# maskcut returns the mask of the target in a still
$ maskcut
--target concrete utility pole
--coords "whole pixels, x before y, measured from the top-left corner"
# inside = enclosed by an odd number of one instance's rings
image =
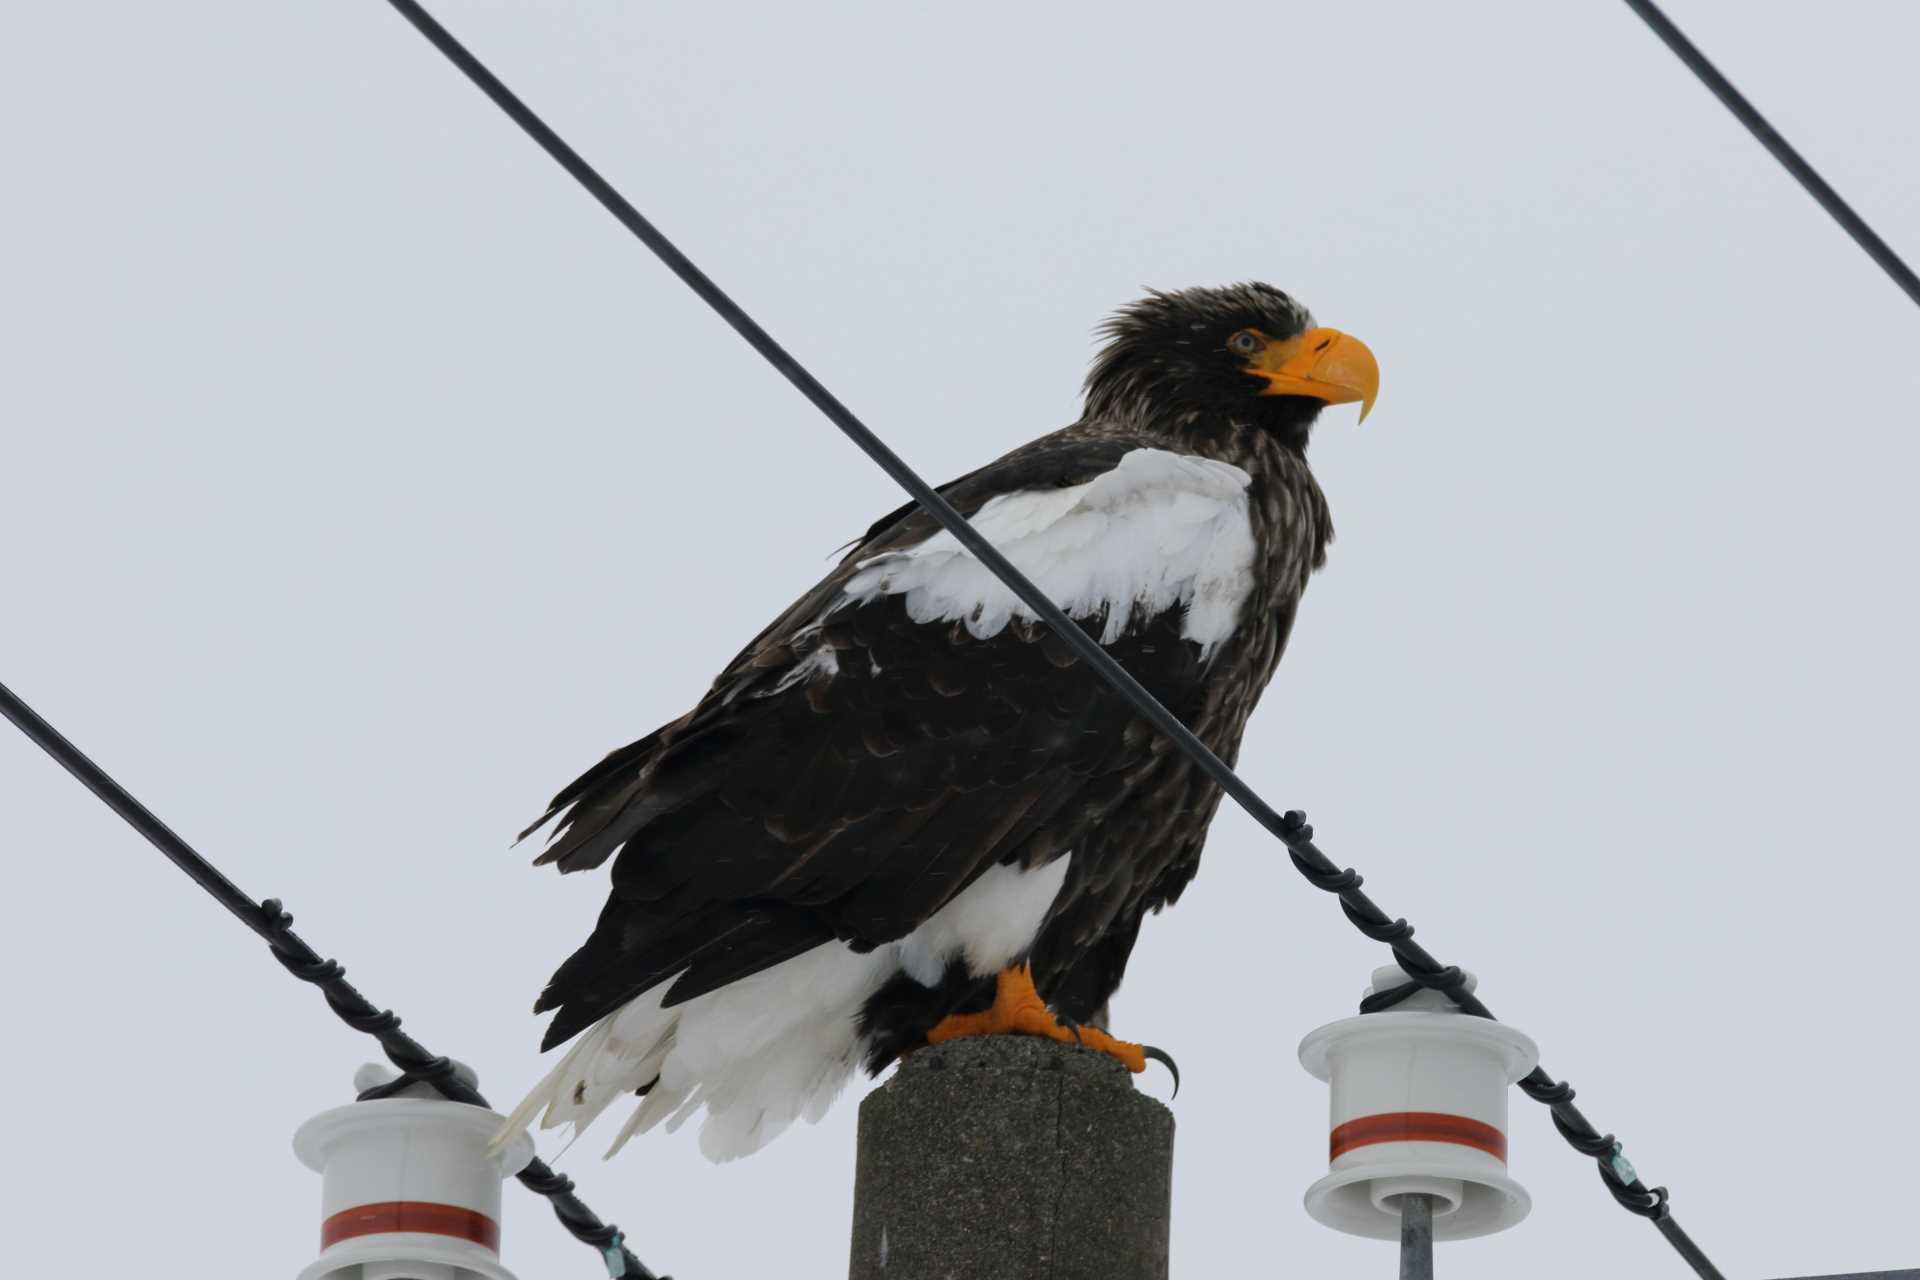
[[[1173,1117],[1164,1105],[1136,1091],[1124,1066],[1101,1054],[1035,1037],[989,1036],[960,1039],[916,1052],[861,1105],[850,1273],[851,1280],[1160,1280],[1168,1275]]]

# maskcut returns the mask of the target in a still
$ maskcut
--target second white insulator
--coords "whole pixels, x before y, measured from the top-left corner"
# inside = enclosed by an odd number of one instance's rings
[[[504,1118],[484,1108],[450,1101],[422,1083],[383,1099],[356,1102],[315,1115],[295,1133],[294,1148],[302,1163],[323,1174],[321,1256],[300,1272],[299,1280],[515,1280],[498,1257],[502,1180],[524,1168],[534,1155],[530,1137],[518,1133],[499,1151],[490,1151],[489,1142]],[[357,1091],[389,1082],[394,1074],[371,1064],[355,1075]]]
[[[1308,1190],[1305,1207],[1321,1223],[1350,1234],[1383,1239],[1399,1238],[1401,1195],[1419,1192],[1433,1197],[1433,1230],[1436,1241],[1490,1234],[1519,1223],[1530,1210],[1530,1196],[1507,1175],[1508,1103],[1512,1084],[1535,1067],[1538,1050],[1526,1035],[1502,1023],[1462,1014],[1441,992],[1423,989],[1388,1011],[1357,1016],[1323,1026],[1306,1037],[1298,1050],[1303,1066],[1330,1085],[1329,1173]],[[1369,994],[1404,984],[1408,976],[1396,965],[1375,970]]]

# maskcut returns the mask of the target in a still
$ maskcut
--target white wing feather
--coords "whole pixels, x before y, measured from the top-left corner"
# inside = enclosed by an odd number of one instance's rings
[[[1182,605],[1187,611],[1181,635],[1201,646],[1204,655],[1233,633],[1251,584],[1254,544],[1248,512],[1249,473],[1231,464],[1144,447],[1127,453],[1113,469],[1084,484],[1059,489],[1021,491],[992,498],[971,519],[982,534],[1073,618],[1105,616],[1102,644],[1119,639],[1133,622]],[[841,606],[889,595],[904,595],[909,616],[918,622],[961,621],[979,639],[998,634],[1014,616],[1032,620],[1032,611],[943,530],[916,545],[865,560],[845,586]]]

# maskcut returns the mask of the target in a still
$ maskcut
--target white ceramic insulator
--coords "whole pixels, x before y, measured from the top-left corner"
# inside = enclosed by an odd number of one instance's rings
[[[422,1087],[407,1089],[402,1096],[353,1103],[315,1115],[297,1130],[293,1148],[302,1162],[323,1175],[321,1255],[299,1273],[299,1280],[515,1280],[498,1259],[502,1180],[523,1169],[533,1156],[532,1140],[522,1132],[490,1156],[487,1146],[505,1119],[484,1108],[452,1102]],[[378,1068],[363,1068],[354,1080],[358,1090],[380,1083]]]
[[[1344,1019],[1313,1031],[1299,1046],[1302,1065],[1330,1085],[1330,1172],[1307,1191],[1306,1208],[1317,1221],[1350,1234],[1394,1240],[1400,1233],[1399,1197],[1415,1192],[1433,1197],[1433,1228],[1436,1241],[1482,1235],[1508,1228],[1527,1216],[1531,1198],[1507,1173],[1508,1104],[1512,1083],[1533,1069],[1538,1053],[1530,1038],[1507,1025],[1462,1014],[1439,992],[1424,989],[1388,1011]],[[1399,967],[1376,970],[1370,993],[1388,989],[1407,981]]]

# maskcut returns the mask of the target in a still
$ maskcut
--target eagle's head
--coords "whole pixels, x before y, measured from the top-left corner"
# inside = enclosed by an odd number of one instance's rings
[[[1336,330],[1314,327],[1309,311],[1285,293],[1261,282],[1153,293],[1119,310],[1101,329],[1108,342],[1095,360],[1086,382],[1086,418],[1178,432],[1199,429],[1251,428],[1270,432],[1294,447],[1304,448],[1311,425],[1323,405],[1359,402],[1363,420],[1378,394],[1378,365],[1364,342]]]

